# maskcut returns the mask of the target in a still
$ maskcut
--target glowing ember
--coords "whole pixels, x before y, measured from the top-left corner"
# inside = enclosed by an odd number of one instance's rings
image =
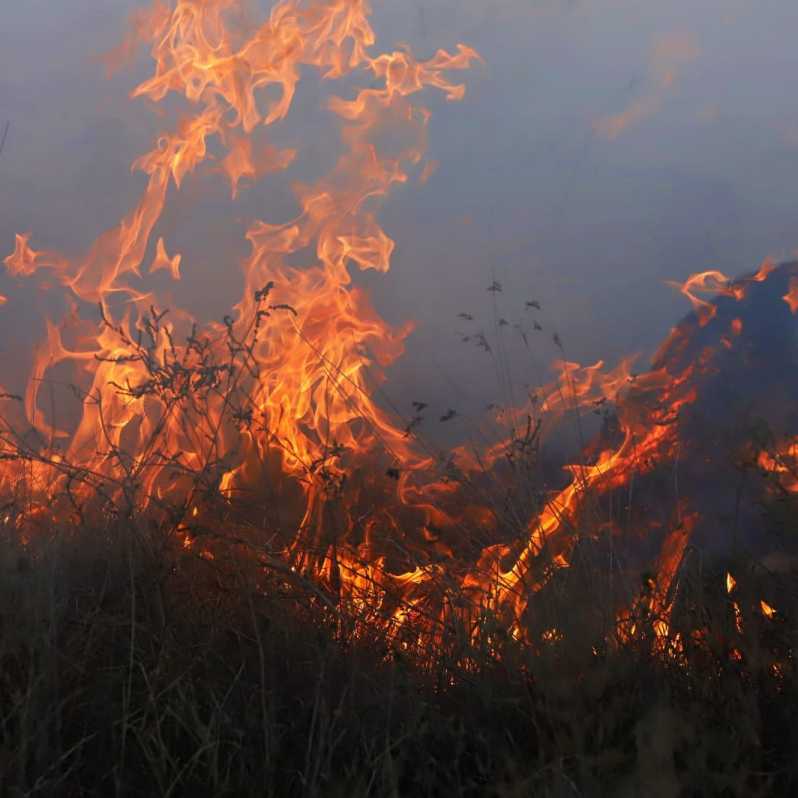
[[[760,600],[760,609],[762,613],[765,617],[769,619],[773,619],[776,615],[776,611],[773,607],[763,600]]]
[[[734,615],[735,627],[738,633],[742,634],[744,630],[743,619],[741,608],[737,602],[733,602],[732,607]]]

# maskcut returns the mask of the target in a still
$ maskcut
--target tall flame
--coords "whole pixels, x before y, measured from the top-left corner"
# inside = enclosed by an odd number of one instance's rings
[[[719,315],[706,293],[740,302],[774,270],[769,261],[749,279],[733,282],[716,270],[695,275],[678,287],[693,304],[697,316],[674,330],[645,374],[633,375],[629,358],[613,370],[561,361],[558,380],[542,391],[535,406],[515,411],[528,422],[520,443],[527,445],[537,432],[531,418],[542,413],[551,421],[575,410],[612,402],[618,413],[616,434],[567,469],[570,479],[513,527],[477,491],[479,479],[518,449],[517,434],[479,453],[460,448],[443,464],[412,435],[409,427],[374,401],[386,367],[401,354],[410,325],[392,330],[353,281],[352,269],[386,272],[395,246],[378,221],[379,203],[396,185],[428,177],[435,163],[425,161],[430,113],[418,96],[432,88],[450,102],[463,99],[466,87],[449,76],[478,62],[478,53],[463,44],[420,61],[408,49],[372,54],[375,38],[367,0],[281,0],[261,24],[244,24],[244,0],[157,0],[149,10],[135,15],[130,36],[115,57],[129,56],[138,45],[148,45],[155,69],[131,94],[158,103],[175,96],[187,110],[132,166],[147,177],[144,191],[132,210],[76,259],[33,246],[30,234],[20,234],[4,265],[12,276],[60,282],[71,310],[60,323],[47,321],[46,337],[36,351],[24,397],[2,396],[17,407],[3,418],[0,433],[0,489],[23,499],[30,515],[51,518],[63,510],[82,516],[88,510],[162,513],[191,547],[186,521],[202,514],[204,502],[246,500],[273,513],[264,526],[286,532],[281,554],[296,568],[334,588],[338,597],[374,617],[396,636],[409,632],[417,646],[436,641],[453,618],[475,635],[481,611],[496,612],[515,638],[524,638],[528,600],[571,560],[581,517],[595,494],[611,493],[679,456],[681,415],[697,400],[697,382],[714,368],[715,349],[690,350],[690,342]],[[200,329],[187,309],[162,310],[157,294],[145,288],[148,273],[165,271],[177,282],[191,266],[158,230],[169,197],[203,167],[226,175],[234,199],[243,182],[290,169],[300,154],[254,140],[254,133],[290,117],[302,71],[311,68],[326,81],[367,78],[368,86],[326,103],[341,127],[342,153],[328,174],[313,183],[294,183],[298,213],[287,222],[252,221],[245,235],[251,250],[243,263],[243,294],[229,317]],[[661,543],[654,576],[635,606],[653,619],[656,636],[667,637],[679,571],[699,515],[679,502]],[[68,369],[81,401],[77,419],[59,419],[47,402],[51,374]],[[793,441],[759,460],[795,491]],[[459,527],[466,522],[493,538],[467,555],[457,552]],[[735,316],[717,339],[730,351],[744,335],[743,321]],[[796,278],[783,299],[796,313]],[[501,526],[511,526],[516,539],[502,541]],[[450,600],[449,590],[469,598],[468,605]],[[770,618],[776,612],[762,601],[761,612]],[[545,632],[543,640],[559,639],[557,629]]]

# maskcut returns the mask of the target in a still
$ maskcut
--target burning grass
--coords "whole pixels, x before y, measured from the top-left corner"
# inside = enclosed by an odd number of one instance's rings
[[[308,464],[290,502],[222,486],[229,464],[217,458],[213,438],[257,423],[245,402],[260,375],[250,356],[273,315],[290,314],[265,289],[257,297],[264,313],[242,339],[226,327],[223,348],[190,331],[186,344],[175,339],[156,357],[165,317],[153,309],[135,340],[103,321],[118,348],[113,365],[134,363],[146,369],[146,380],[114,385],[124,399],[147,397],[165,417],[208,435],[207,458],[188,469],[167,458],[169,429],[155,422],[146,457],[128,452],[108,434],[104,472],[88,471],[7,427],[7,462],[54,475],[47,513],[22,479],[4,507],[0,656],[4,787],[11,794],[116,795],[402,795],[789,794],[795,789],[795,624],[798,607],[792,554],[798,537],[793,446],[758,419],[728,427],[738,405],[723,394],[732,415],[706,423],[716,383],[757,361],[757,343],[727,361],[728,347],[717,345],[722,371],[707,355],[689,390],[711,399],[655,428],[658,442],[682,435],[682,464],[656,450],[636,463],[634,495],[624,479],[588,478],[607,446],[623,447],[623,419],[660,418],[660,395],[645,376],[622,378],[629,391],[615,413],[602,400],[602,429],[567,486],[547,491],[539,463],[544,425],[529,420],[477,474],[447,471],[455,504],[476,490],[503,514],[489,546],[478,513],[455,550],[400,547],[391,557],[330,533],[351,517],[357,474],[342,480],[325,459]],[[525,513],[545,514],[570,489],[575,499],[555,530],[554,546],[529,555],[531,588],[516,616],[481,590],[498,568],[508,574],[524,549]],[[664,353],[695,363],[684,336],[714,335],[733,313],[750,327],[791,275],[785,267],[748,297],[716,299],[709,323],[691,315],[677,329]],[[600,373],[565,367],[565,381],[541,403],[554,413],[562,403],[576,410]],[[397,499],[396,476],[384,472],[377,510],[414,522]],[[322,491],[324,512],[296,538],[309,486]],[[154,493],[149,472],[163,473],[169,461],[174,493]],[[736,517],[711,510],[728,505],[737,506]],[[719,522],[735,533],[717,541]],[[339,469],[346,451],[329,452]]]
[[[34,247],[24,233],[4,262],[10,275],[59,292],[68,312],[60,323],[48,321],[24,390],[0,395],[0,529],[4,535],[0,651],[0,771],[8,794],[279,795],[774,794],[795,788],[794,675],[798,481],[795,323],[798,264],[766,265],[750,276],[731,281],[718,271],[695,275],[681,287],[695,311],[674,329],[646,371],[558,361],[556,381],[501,412],[505,432],[486,444],[439,454],[423,435],[430,408],[418,401],[408,415],[375,400],[386,367],[399,356],[409,328],[390,329],[353,281],[351,269],[387,271],[395,244],[377,222],[378,203],[396,185],[424,175],[430,109],[418,103],[426,90],[460,101],[466,88],[449,77],[480,60],[466,44],[419,61],[406,48],[377,54],[365,0],[281,0],[259,25],[236,0],[172,0],[137,16],[127,52],[148,43],[155,71],[132,94],[159,103],[169,94],[183,103],[183,114],[133,166],[147,178],[139,203],[77,259]],[[166,271],[176,281],[188,266],[158,233],[165,204],[186,178],[219,159],[236,198],[240,181],[290,169],[299,153],[269,148],[259,161],[251,134],[287,119],[302,71],[310,68],[326,81],[369,82],[327,102],[341,129],[341,154],[330,172],[311,184],[293,184],[298,214],[282,224],[252,221],[240,302],[219,322],[199,326],[188,309],[162,307],[145,271]],[[581,445],[564,472],[545,468],[545,442],[573,418]],[[496,359],[504,348],[478,331],[463,338]],[[527,346],[536,331],[495,316],[495,335],[516,328]],[[601,418],[597,435],[586,435],[582,415],[591,411]],[[502,285],[489,285],[495,314]],[[439,408],[439,424],[458,414]]]
[[[793,669],[795,585],[743,559],[692,569],[684,589],[684,612],[694,627],[700,615],[705,637],[678,641],[678,619],[666,635],[642,634],[613,646],[614,625],[602,628],[600,609],[611,586],[603,553],[586,550],[575,557],[567,580],[536,606],[541,642],[534,649],[511,638],[488,614],[481,620],[484,645],[474,645],[469,638],[452,641],[422,667],[376,625],[364,622],[354,607],[335,606],[316,583],[275,562],[271,570],[243,543],[214,548],[213,559],[181,546],[142,519],[123,519],[98,527],[55,529],[26,548],[5,527],[1,610],[0,679],[2,778],[6,795],[511,795],[684,794],[751,795],[791,794],[796,785],[794,716],[798,706]],[[777,617],[770,618],[757,599],[765,583],[772,590],[782,580]]]
[[[550,413],[579,408],[598,386],[624,386],[616,412],[601,400],[602,429],[565,486],[547,490],[540,461],[544,425],[530,418],[477,472],[462,472],[445,462],[450,505],[486,496],[502,522],[486,530],[478,513],[462,515],[459,541],[427,527],[426,549],[397,533],[395,552],[353,542],[353,497],[364,485],[341,446],[309,464],[282,500],[223,484],[230,463],[218,455],[224,435],[259,432],[249,396],[262,376],[251,355],[274,315],[294,315],[264,288],[256,298],[262,311],[242,338],[228,324],[215,343],[192,329],[184,342],[165,332],[163,315],[152,308],[134,339],[107,319],[101,321],[117,353],[99,364],[142,368],[145,379],[114,383],[114,396],[157,406],[146,448],[131,451],[108,430],[101,470],[85,469],[5,419],[5,462],[23,475],[3,505],[3,594],[0,603],[0,747],[5,790],[10,794],[109,795],[340,795],[790,794],[795,788],[795,578],[796,508],[794,446],[757,418],[729,426],[748,401],[725,401],[730,414],[706,423],[716,385],[759,363],[757,338],[733,358],[723,343],[706,353],[731,314],[749,329],[792,277],[786,266],[763,281],[741,281],[752,293],[723,297],[679,326],[659,360],[691,367],[689,393],[709,399],[636,434],[668,444],[623,471],[594,471],[606,451],[624,451],[624,423],[662,419],[661,394],[646,376],[598,379],[602,372],[563,367],[563,382],[539,403]],[[410,529],[423,518],[402,505],[395,473],[365,483],[380,518],[404,519]],[[526,550],[529,566],[522,603],[499,603],[484,585],[498,585]],[[189,467],[168,452],[173,429],[205,434],[206,456]],[[566,507],[538,551],[526,549],[527,515],[548,513]],[[324,512],[303,525],[306,490],[319,490]],[[32,474],[50,478],[47,508],[30,489]],[[168,477],[173,492],[158,492],[152,473]],[[695,335],[704,358],[699,374],[693,368]],[[669,457],[675,440],[681,441],[682,464]],[[98,398],[97,419],[108,416]]]

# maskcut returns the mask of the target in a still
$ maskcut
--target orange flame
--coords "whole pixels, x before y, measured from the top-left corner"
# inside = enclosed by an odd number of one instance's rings
[[[68,497],[70,512],[93,501],[137,510],[181,507],[173,529],[180,545],[213,560],[213,551],[198,546],[189,526],[212,497],[230,502],[242,495],[267,496],[278,529],[288,529],[282,552],[289,564],[333,588],[339,600],[385,625],[390,635],[414,648],[437,642],[447,621],[456,618],[475,636],[481,611],[496,611],[513,639],[527,639],[523,620],[530,598],[570,563],[580,517],[592,493],[614,491],[677,456],[679,415],[698,398],[693,380],[706,365],[704,354],[682,368],[677,363],[686,332],[676,329],[645,374],[634,376],[630,357],[613,369],[559,360],[557,381],[542,390],[525,416],[544,414],[549,424],[571,411],[611,402],[617,407],[617,439],[566,468],[571,477],[534,516],[521,518],[522,540],[487,544],[471,560],[456,563],[453,534],[463,519],[489,534],[497,528],[496,512],[470,489],[475,475],[498,464],[516,436],[474,454],[461,447],[444,467],[373,398],[387,368],[401,353],[411,325],[393,329],[376,313],[364,291],[353,284],[352,269],[388,272],[395,245],[378,221],[379,202],[416,172],[423,183],[435,167],[425,156],[431,114],[418,95],[433,88],[448,101],[462,100],[466,88],[449,76],[481,60],[476,52],[463,44],[420,61],[407,49],[371,54],[376,43],[367,0],[281,0],[260,26],[240,25],[244,0],[171,0],[136,15],[131,35],[114,59],[127,57],[138,44],[149,44],[155,71],[131,93],[158,103],[173,95],[183,102],[184,116],[132,165],[147,177],[143,194],[129,212],[76,259],[31,247],[30,234],[17,234],[14,252],[3,261],[12,276],[60,281],[71,310],[60,324],[48,320],[18,412],[33,434],[22,440],[3,417],[0,432],[0,486],[11,493],[23,482],[35,511],[53,518],[55,496]],[[298,152],[254,146],[253,133],[290,117],[301,73],[315,68],[326,81],[367,76],[368,86],[326,103],[341,128],[342,151],[330,172],[313,183],[292,185],[299,211],[287,222],[252,221],[245,235],[251,249],[243,265],[243,292],[230,317],[199,331],[190,312],[178,308],[165,316],[154,293],[141,287],[149,274],[165,270],[177,281],[186,266],[180,254],[169,255],[158,226],[170,195],[203,170],[226,174],[234,199],[244,182],[290,169]],[[654,575],[636,606],[660,643],[671,637],[671,615],[683,560],[699,515],[680,506],[660,550]],[[717,315],[717,306],[704,293],[742,300],[750,283],[764,280],[772,268],[765,265],[746,283],[709,270],[677,286],[691,302],[703,328]],[[45,400],[55,370],[69,370],[80,404],[75,420],[57,418]],[[759,461],[787,479],[796,443]],[[654,56],[681,63],[695,56],[691,46],[676,41]],[[672,69],[653,65],[662,90],[673,83]],[[396,483],[386,486],[374,464],[387,464]],[[798,289],[792,283],[787,300],[793,314],[798,308]],[[554,644],[563,633],[552,626],[540,638]],[[729,335],[741,336],[742,320],[734,318]],[[420,541],[412,540],[404,519],[419,530]],[[636,617],[626,631],[633,636],[643,620]],[[452,593],[469,598],[468,607],[451,600]],[[88,319],[91,304],[99,309],[99,319]],[[727,593],[735,589],[733,576],[726,574]],[[217,146],[225,154],[210,168]],[[762,601],[763,615],[776,613]]]
[[[789,291],[782,297],[789,307],[792,314],[796,314],[798,311],[798,278],[792,277],[789,283]]]
[[[698,317],[700,326],[705,326],[716,314],[716,307],[713,303],[697,295],[701,293],[709,293],[715,295],[729,296],[739,301],[745,296],[744,288],[738,283],[734,283],[722,272],[715,270],[710,270],[691,275],[684,283],[669,281],[668,284],[678,289],[691,303]]]

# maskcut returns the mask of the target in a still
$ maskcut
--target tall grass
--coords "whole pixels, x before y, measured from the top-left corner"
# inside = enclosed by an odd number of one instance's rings
[[[706,595],[690,611],[706,613],[714,636],[672,658],[643,638],[622,646],[598,646],[588,606],[600,597],[601,577],[583,556],[570,583],[541,607],[564,634],[534,651],[493,633],[490,651],[471,648],[467,660],[444,649],[421,669],[376,628],[354,636],[307,590],[276,572],[265,576],[256,560],[232,551],[211,561],[167,543],[156,530],[128,521],[101,528],[57,529],[24,548],[6,532],[0,586],[0,770],[3,795],[154,795],[265,796],[788,795],[798,783],[795,681],[789,656],[795,645],[795,605],[781,607],[778,620],[758,619],[746,609],[744,633],[736,633],[726,597]]]

